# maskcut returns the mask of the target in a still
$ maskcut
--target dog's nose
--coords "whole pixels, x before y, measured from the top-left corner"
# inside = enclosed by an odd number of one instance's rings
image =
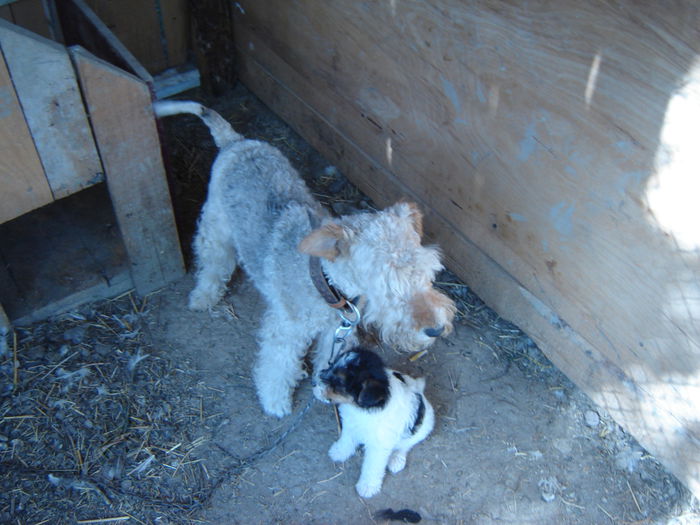
[[[442,326],[426,328],[422,331],[429,337],[433,337],[434,338],[438,337],[443,333],[445,329],[444,325]]]

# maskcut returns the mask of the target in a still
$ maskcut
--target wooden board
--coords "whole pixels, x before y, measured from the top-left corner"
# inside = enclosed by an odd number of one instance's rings
[[[106,180],[121,233],[130,261],[130,268],[135,287],[140,294],[149,293],[183,274],[184,268],[162,161],[149,90],[145,83],[117,68],[96,58],[82,48],[74,47],[71,52],[91,119],[96,140],[106,173]]]
[[[15,88],[51,188],[54,198],[62,198],[102,179],[103,173],[81,97],[74,71],[66,49],[61,45],[37,36],[26,30],[0,20],[0,43]]]
[[[52,30],[46,13],[44,9],[43,0],[20,0],[10,5],[13,22],[18,25],[46,38],[53,38]]]
[[[34,144],[15,92],[4,60],[0,60],[0,185],[2,189],[0,196],[0,224],[52,201],[53,198]]]
[[[663,128],[668,109],[689,100],[697,102],[692,72],[700,46],[697,4],[679,1],[676,9],[659,13],[651,3],[600,5],[530,3],[527,9],[484,1],[467,6],[458,2],[360,4],[347,1],[331,4],[242,1],[236,29],[238,48],[246,65],[245,81],[282,115],[331,159],[349,157],[367,170],[349,172],[373,198],[386,205],[386,186],[394,186],[389,196],[412,195],[432,210],[427,224],[436,232],[455,270],[505,317],[516,321],[534,336],[551,359],[697,493],[700,488],[700,419],[694,407],[700,391],[700,340],[697,330],[700,305],[698,247],[679,250],[683,232],[670,228],[660,209],[652,209],[658,162],[663,150],[682,158],[689,151]],[[666,162],[667,177],[673,178],[682,168]],[[678,98],[677,88],[687,86]]]
[[[189,8],[190,2],[187,0],[168,0],[159,2],[160,8],[160,19],[162,34],[167,55],[167,60],[166,67],[169,68],[179,67],[187,63],[190,47],[189,28],[190,24],[189,15]],[[154,74],[158,72],[155,68],[151,70]]]
[[[153,80],[151,75],[124,44],[118,39],[108,27],[87,4],[84,0],[57,0],[57,14],[60,20],[64,41],[67,46],[79,45],[87,49],[98,57],[134,74],[143,81],[152,86]]]
[[[159,73],[168,68],[184,64],[187,57],[187,0],[162,0],[158,2],[144,2],[140,0],[88,0],[87,3],[98,16],[151,74]]]

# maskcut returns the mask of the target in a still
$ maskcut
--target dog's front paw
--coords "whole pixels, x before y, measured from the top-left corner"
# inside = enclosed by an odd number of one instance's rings
[[[380,480],[379,482],[374,481],[370,482],[366,480],[360,479],[356,485],[356,489],[359,495],[364,498],[369,498],[374,496],[380,492],[382,484]]]
[[[262,407],[266,414],[280,418],[290,415],[292,412],[291,400],[284,401],[276,400],[275,402],[267,401],[262,401]]]
[[[330,458],[335,462],[344,462],[354,454],[354,448],[338,440],[330,448],[328,453]]]
[[[203,291],[199,289],[194,289],[189,296],[189,301],[188,305],[190,310],[197,311],[205,311],[213,307],[218,301],[218,297],[212,297],[212,295]]]
[[[395,474],[403,470],[406,464],[406,455],[402,453],[396,452],[392,456],[389,461],[388,466],[389,471]]]

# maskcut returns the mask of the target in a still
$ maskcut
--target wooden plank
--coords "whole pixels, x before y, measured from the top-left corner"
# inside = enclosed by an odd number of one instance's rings
[[[362,12],[358,3],[288,8],[276,2],[241,2],[244,12],[236,28],[238,48],[248,69],[244,78],[258,94],[266,90],[265,74],[300,98],[280,103],[284,89],[269,90],[263,100],[280,112],[326,155],[340,157],[358,147],[357,164],[364,158],[385,169],[349,170],[372,197],[382,194],[390,173],[403,193],[413,194],[438,213],[444,229],[456,231],[458,238],[441,242],[458,272],[505,316],[532,330],[545,351],[573,379],[694,490],[699,488],[698,420],[691,401],[697,398],[698,380],[691,372],[700,364],[695,327],[697,258],[684,256],[652,222],[644,205],[644,181],[654,163],[659,130],[674,80],[683,76],[698,48],[697,24],[678,25],[678,11],[659,19],[648,5],[629,19],[620,6],[578,13],[592,31],[623,57],[610,52],[611,71],[596,69],[596,51],[568,45],[581,53],[559,52],[555,36],[559,30],[578,45],[581,27],[557,26],[556,19],[580,8],[567,4],[536,27],[527,27],[529,13],[518,11],[519,19],[509,20],[511,14],[444,3],[405,9],[403,20],[378,29],[393,13]],[[469,259],[466,247],[478,247],[485,261],[481,276],[459,262]],[[474,280],[499,281],[500,295],[518,298],[502,303]],[[648,26],[654,26],[656,60],[649,60]],[[495,31],[494,35],[478,35],[490,45],[478,46],[469,31]],[[470,42],[475,49],[448,49],[451,42]],[[652,77],[646,85],[637,85],[636,69]],[[550,111],[545,121],[539,121],[538,104]],[[596,73],[596,93],[585,93]],[[311,119],[307,114],[313,107],[322,117]],[[496,269],[510,278],[495,280]],[[696,12],[683,2],[688,18]],[[452,77],[465,70],[472,78]],[[648,413],[662,414],[650,423]],[[458,63],[472,56],[476,63]]]
[[[132,73],[151,86],[153,82],[152,76],[107,26],[83,0],[56,0],[57,11],[61,24],[65,44],[68,46],[73,45],[79,45],[87,49],[98,57]]]
[[[170,67],[181,65],[187,61],[187,0],[173,0],[150,2],[139,0],[88,0],[87,4],[125,46],[150,73],[155,75]]]
[[[0,60],[0,184],[2,191],[0,198],[0,223],[7,221],[52,201],[53,198],[38,155],[14,89],[4,60]]]
[[[188,0],[167,0],[159,2],[160,10],[160,19],[162,27],[164,42],[167,52],[167,67],[170,68],[182,66],[187,63],[190,46],[189,30],[190,24],[188,4]]]
[[[83,304],[118,296],[133,289],[133,284],[131,276],[128,271],[122,271],[112,277],[109,283],[103,281],[41,306],[13,320],[14,326],[26,326],[72,310]]]
[[[68,53],[64,47],[4,21],[0,21],[0,41],[9,71],[52,191],[54,198],[62,198],[102,179],[103,173],[81,97],[76,78]]]
[[[21,0],[14,3],[10,6],[12,13],[14,23],[38,35],[48,38],[52,38],[52,33],[50,23],[41,0]]]
[[[168,190],[148,87],[138,79],[100,60],[81,48],[75,46],[71,51],[91,120],[98,147],[106,172],[106,179],[115,212],[130,261],[131,272],[136,289],[141,294],[149,293],[183,274],[184,268]]]

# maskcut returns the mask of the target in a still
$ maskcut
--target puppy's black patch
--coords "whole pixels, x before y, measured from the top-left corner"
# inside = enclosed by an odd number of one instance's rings
[[[350,395],[356,405],[362,408],[380,408],[384,407],[389,398],[389,382],[382,359],[375,353],[362,347],[356,347],[340,356],[332,366],[321,373],[321,379],[337,393]]]
[[[411,435],[415,434],[417,430],[420,426],[422,424],[425,413],[425,405],[422,394],[416,393],[415,395],[418,400],[418,407],[414,422],[410,430]]]

